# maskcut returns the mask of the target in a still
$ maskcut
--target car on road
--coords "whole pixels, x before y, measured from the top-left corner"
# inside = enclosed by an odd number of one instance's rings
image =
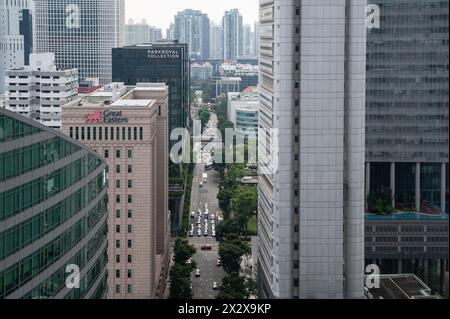
[[[191,212],[191,218],[194,218],[195,216],[195,212]]]
[[[201,181],[199,185],[201,189],[203,186],[203,182]]]
[[[200,269],[197,269],[195,273],[195,277],[200,277],[201,273],[200,275]]]
[[[218,289],[218,285],[216,281],[215,283],[214,281],[212,289],[215,290],[217,290]]]
[[[216,232],[214,231],[212,231],[212,237],[216,237]]]
[[[212,246],[210,245],[202,245],[201,248],[201,250],[212,250]]]
[[[194,235],[194,231],[192,230],[190,230],[189,235],[189,237],[193,237]]]
[[[200,227],[197,231],[198,238],[199,237],[201,237],[201,229]]]
[[[210,218],[212,219],[210,220],[215,220],[215,215],[213,214],[211,214]]]
[[[204,232],[204,236],[207,237],[208,235],[208,229],[206,228]]]
[[[217,267],[221,267],[222,263],[221,264],[221,259],[219,258],[217,262]]]

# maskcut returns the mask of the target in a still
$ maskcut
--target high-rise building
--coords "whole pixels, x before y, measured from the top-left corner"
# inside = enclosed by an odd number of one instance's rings
[[[166,30],[166,39],[170,41],[171,41],[175,40],[174,33],[174,25],[172,22],[169,27]]]
[[[243,56],[249,57],[253,55],[252,45],[253,45],[254,38],[253,33],[249,24],[245,24],[243,28]]]
[[[138,83],[143,83],[162,82],[169,86],[169,132],[176,128],[183,128],[187,127],[189,118],[190,62],[187,44],[181,44],[176,42],[164,42],[148,45],[139,45],[113,49],[112,53],[113,57],[113,80],[117,82],[123,82],[127,85],[135,85]]]
[[[362,298],[364,293],[364,141],[366,36],[365,23],[365,0],[346,1],[342,0],[262,0],[260,4],[260,100],[259,121],[261,129],[259,133],[259,211],[258,215],[259,249],[259,290],[261,297],[280,298]]]
[[[448,1],[429,0],[405,1],[374,0],[369,2],[379,6],[383,18],[379,27],[368,30],[367,58],[366,171],[366,196],[382,187],[392,193],[392,206],[396,209],[415,211],[448,211],[449,111],[449,49],[448,45],[449,37],[448,28],[449,24]]]
[[[141,84],[136,87],[126,87],[121,83],[112,83],[89,95],[64,106],[62,116],[63,132],[72,138],[94,149],[106,159],[108,166],[109,201],[108,206],[109,215],[108,222],[108,298],[135,299],[143,299],[163,297],[170,256],[170,248],[168,198],[168,130],[167,122],[168,88],[163,83]]]
[[[123,46],[125,42],[125,15],[124,0],[35,0],[36,30],[36,53],[55,52],[58,69],[77,69],[81,80],[92,77],[98,77],[101,85],[111,82],[111,48]]]
[[[223,38],[222,40],[223,34],[221,26],[221,25],[216,24],[213,22],[211,22],[210,27],[210,59],[222,59],[223,57]]]
[[[127,46],[139,44],[147,44],[156,42],[162,39],[162,30],[153,26],[148,25],[147,21],[144,19],[139,23],[135,23],[131,18],[126,26],[125,24],[126,44]]]
[[[5,88],[4,79],[6,70],[22,67],[29,63],[29,55],[33,50],[33,21],[31,11],[31,4],[30,0],[16,1],[0,0],[0,94],[4,94]]]
[[[61,106],[77,98],[78,90],[78,73],[76,69],[66,70],[57,70],[55,63],[55,57],[53,53],[44,53],[38,54],[32,53],[30,56],[30,65],[20,68],[6,71],[6,81],[5,107],[9,110],[19,114],[36,120],[49,127],[56,129],[61,129]]]
[[[202,13],[201,11],[187,9],[176,14],[174,21],[174,40],[178,40],[179,42],[188,44],[190,57],[199,60],[205,60],[209,58],[210,54],[210,21],[207,15]]]
[[[253,44],[254,56],[258,57],[259,55],[259,41],[260,43],[259,34],[259,23],[257,20],[254,24],[253,31]]]
[[[237,60],[238,57],[242,56],[244,52],[243,25],[243,19],[238,9],[233,9],[229,11],[226,11],[222,19],[222,33],[223,49],[222,58],[225,60]]]
[[[106,177],[107,163],[96,153],[59,132],[10,111],[0,108],[0,299],[41,299],[50,298],[67,299],[90,298],[104,298],[106,294],[107,232],[108,202]],[[66,283],[69,274],[79,270],[80,277],[79,289],[71,289]]]

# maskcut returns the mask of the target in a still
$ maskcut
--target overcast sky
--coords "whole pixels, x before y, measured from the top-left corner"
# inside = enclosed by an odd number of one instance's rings
[[[192,9],[199,10],[208,15],[210,19],[216,22],[220,22],[225,10],[238,8],[241,13],[245,23],[253,24],[258,18],[258,0],[126,0],[126,23],[131,17],[135,22],[139,22],[143,19],[147,19],[148,24],[163,28],[163,34],[173,20],[177,12],[186,9]]]

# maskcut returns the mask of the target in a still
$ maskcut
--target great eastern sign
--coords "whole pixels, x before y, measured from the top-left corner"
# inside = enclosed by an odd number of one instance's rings
[[[181,58],[180,53],[180,51],[175,49],[149,49],[148,52],[148,59],[153,60],[174,60],[179,59]]]
[[[111,123],[124,124],[128,123],[128,118],[124,116],[123,117],[122,111],[108,111],[96,110],[94,113],[86,115],[85,118],[85,122],[86,124],[91,123]]]

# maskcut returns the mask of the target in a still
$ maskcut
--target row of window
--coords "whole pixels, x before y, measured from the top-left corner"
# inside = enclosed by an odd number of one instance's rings
[[[114,140],[118,141],[122,140],[123,141],[133,141],[131,140],[137,141],[138,140],[143,141],[144,132],[143,131],[143,127],[121,127],[123,128],[118,127],[114,128],[115,127],[69,127],[69,136],[76,140],[95,140],[103,141],[102,140],[108,141],[109,140],[114,141]]]
[[[121,157],[121,150],[119,149],[118,148],[115,152],[115,157],[116,159],[120,159]],[[128,159],[132,159],[133,157],[133,150],[129,149],[128,151],[127,149],[127,157]],[[107,150],[104,150],[104,158],[108,159],[109,157],[109,150],[105,149]]]
[[[103,182],[103,176],[101,175],[95,180],[94,180],[71,196],[45,211],[29,219],[6,231],[0,233],[0,260],[1,260],[15,253],[21,249],[44,236],[63,224],[78,213],[92,201],[106,186]],[[87,223],[89,228],[96,223],[95,215],[88,215]],[[95,207],[100,210],[105,209],[107,205],[107,197]]]
[[[0,273],[0,298],[1,298],[22,286],[43,271],[49,267],[73,248],[77,244],[90,233],[95,226],[95,223],[90,229],[87,225],[87,218],[84,218],[68,230],[40,249],[35,251],[31,254],[12,266]],[[107,229],[106,223],[95,239],[93,239],[86,245],[81,257],[88,261],[94,256],[101,244],[105,241]],[[101,220],[102,217],[108,213],[106,208],[102,210],[95,209],[90,213],[95,215],[97,220]],[[80,267],[80,263],[75,263]]]
[[[21,121],[17,120],[2,114],[0,114],[0,142],[3,142],[16,139],[35,134],[41,132],[39,128],[26,124]]]
[[[21,213],[27,209],[42,202],[66,189],[75,183],[79,181],[88,175],[97,168],[101,164],[101,160],[93,154],[87,154],[86,156],[48,175],[44,176],[0,194],[0,222],[13,216]]]
[[[80,149],[77,145],[57,137],[56,138],[31,145],[26,147],[18,148],[12,151],[0,154],[0,182],[26,173],[57,161],[74,153]]]
[[[67,277],[66,266],[72,264],[79,266],[81,271],[90,260],[85,256],[87,256],[86,252],[94,247],[96,252],[104,242],[104,236],[106,236],[106,228],[102,228],[87,245],[80,250],[75,257],[74,257],[43,282],[28,293],[24,295],[23,299],[51,298],[56,296],[60,291],[66,287],[66,281]],[[98,276],[106,266],[107,260],[107,250],[106,247],[101,256],[94,266],[89,270],[86,276],[80,278],[80,289],[72,289],[68,295],[64,298],[71,299],[79,299],[83,297],[92,286]]]

